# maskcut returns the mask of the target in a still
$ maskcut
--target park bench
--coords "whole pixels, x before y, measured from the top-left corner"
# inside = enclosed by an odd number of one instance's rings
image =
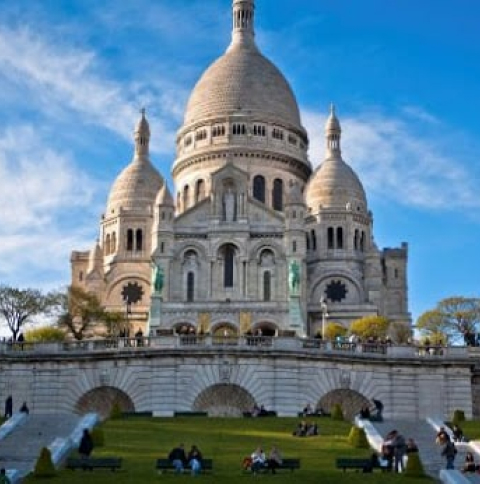
[[[128,418],[145,417],[151,417],[153,416],[153,412],[149,411],[136,412],[132,411],[133,412],[127,411],[129,412],[122,412],[122,417],[126,419]]]
[[[175,411],[174,413],[174,417],[208,417],[208,412],[200,411]]]
[[[90,458],[67,458],[66,468],[73,470],[79,469],[92,471],[95,469],[109,469],[113,472],[122,468],[122,458],[112,457],[106,457],[94,458],[88,457]]]
[[[175,470],[175,469],[172,463],[169,459],[157,459],[156,464],[156,469],[161,473],[166,472],[170,470]],[[213,460],[211,459],[203,459],[202,462],[202,466],[201,470],[202,472],[211,471],[213,470]]]
[[[379,468],[383,471],[388,470],[385,468],[381,468],[379,464],[373,465],[370,458],[338,458],[336,461],[336,468],[341,469],[345,472],[348,469],[352,469],[359,470]]]
[[[298,458],[286,458],[288,459],[283,459],[281,465],[280,463],[276,469],[277,470],[289,470],[292,472],[297,469],[300,469],[300,459]],[[271,470],[267,467],[264,467],[258,470],[261,472],[267,473]],[[251,472],[251,467],[244,467],[244,471]]]

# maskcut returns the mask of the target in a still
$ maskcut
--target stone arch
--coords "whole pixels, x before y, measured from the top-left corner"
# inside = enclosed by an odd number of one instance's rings
[[[117,388],[109,386],[103,386],[92,389],[80,397],[75,406],[74,413],[83,414],[93,412],[99,414],[103,420],[108,417],[114,404],[118,404],[122,412],[135,412],[135,407],[133,401],[127,393]]]
[[[237,385],[223,383],[214,385],[203,390],[195,399],[193,406],[193,411],[207,411],[209,416],[235,417],[242,416],[243,412],[248,411],[254,406],[255,400],[251,394],[243,388]]]
[[[317,408],[321,408],[326,412],[330,413],[335,404],[340,404],[344,415],[345,419],[349,420],[353,420],[354,416],[358,414],[363,406],[371,406],[370,400],[358,392],[350,389],[335,389],[322,396],[317,404]]]
[[[269,321],[262,320],[262,321],[255,322],[252,326],[252,331],[254,335],[258,333],[259,329],[261,331],[262,336],[276,336],[278,333],[278,326],[276,323]]]
[[[220,337],[228,336],[232,337],[234,336],[238,336],[238,327],[234,323],[227,320],[223,321],[224,320],[213,323],[211,326],[211,332],[213,336]]]

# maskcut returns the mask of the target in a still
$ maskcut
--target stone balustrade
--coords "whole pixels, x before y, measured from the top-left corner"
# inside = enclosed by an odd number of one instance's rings
[[[247,351],[266,351],[303,352],[307,354],[347,354],[352,357],[402,359],[407,358],[450,359],[465,358],[469,356],[470,352],[468,347],[441,346],[428,348],[411,345],[395,345],[376,343],[357,343],[324,341],[317,339],[286,337],[254,336],[247,335],[239,336],[189,335],[175,335],[162,336],[100,339],[92,339],[77,341],[41,343],[10,343],[6,342],[0,343],[0,354],[21,358],[33,354],[66,354],[74,352],[88,353],[93,352],[107,352],[154,351],[164,349],[186,350],[199,349],[227,349]]]

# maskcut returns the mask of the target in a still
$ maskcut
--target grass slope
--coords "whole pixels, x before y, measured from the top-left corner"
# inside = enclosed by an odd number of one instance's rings
[[[124,458],[124,470],[114,473],[105,470],[85,471],[71,471],[63,470],[53,479],[41,479],[42,483],[66,484],[101,484],[145,484],[174,482],[178,484],[189,482],[193,479],[190,475],[157,474],[154,468],[156,459],[166,457],[173,446],[184,443],[187,451],[192,444],[197,444],[205,457],[214,459],[214,472],[195,478],[206,483],[247,483],[252,479],[283,484],[300,481],[304,484],[357,483],[384,484],[406,481],[410,484],[434,482],[427,478],[420,479],[382,473],[364,474],[348,470],[346,474],[335,468],[335,458],[340,457],[367,457],[370,451],[353,449],[346,440],[352,424],[324,418],[317,418],[321,436],[302,438],[291,436],[299,419],[290,418],[221,418],[184,417],[180,418],[137,418],[129,420],[112,420],[104,424],[105,446],[94,450],[93,456],[118,456]],[[284,457],[301,458],[301,470],[292,472],[281,471],[275,475],[254,476],[241,470],[241,461],[260,444],[267,453],[273,444],[279,447]],[[25,482],[34,484],[40,481],[30,477]]]

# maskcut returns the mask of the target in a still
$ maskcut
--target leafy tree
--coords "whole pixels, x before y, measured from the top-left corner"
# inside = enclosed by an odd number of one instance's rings
[[[126,319],[125,314],[120,312],[107,312],[105,311],[102,317],[103,322],[106,328],[106,332],[105,337],[114,337],[118,335],[121,329],[125,328],[128,322]]]
[[[350,327],[350,332],[356,335],[362,339],[366,339],[370,337],[378,338],[382,338],[386,336],[389,328],[389,323],[388,319],[382,316],[366,316],[357,320],[353,321]]]
[[[51,326],[41,326],[43,327],[34,328],[29,330],[25,332],[25,340],[28,342],[61,342],[65,340],[65,331],[57,327]]]
[[[342,337],[346,335],[348,331],[342,324],[335,322],[331,322],[326,325],[325,330],[325,339],[331,340],[335,340],[338,337]]]
[[[437,303],[436,308],[425,312],[418,318],[416,326],[423,334],[431,335],[435,333],[440,333],[444,335],[448,338],[457,338],[461,336],[466,337],[475,333],[480,322],[480,298],[467,298],[458,296],[443,299]]]
[[[29,288],[23,289],[0,285],[0,312],[12,334],[13,341],[16,341],[19,333],[24,324],[31,321],[37,316],[49,314],[57,304],[57,296],[53,293],[44,294],[38,290]]]
[[[87,331],[96,323],[105,321],[106,315],[106,311],[102,306],[96,295],[87,292],[81,288],[73,286],[69,286],[67,293],[61,295],[60,305],[61,309],[61,313],[58,319],[58,323],[59,327],[63,328],[77,340],[82,340],[85,336]]]
[[[397,321],[391,323],[388,331],[392,339],[395,343],[401,344],[405,344],[411,341],[412,335],[412,329],[410,325],[406,323]]]

